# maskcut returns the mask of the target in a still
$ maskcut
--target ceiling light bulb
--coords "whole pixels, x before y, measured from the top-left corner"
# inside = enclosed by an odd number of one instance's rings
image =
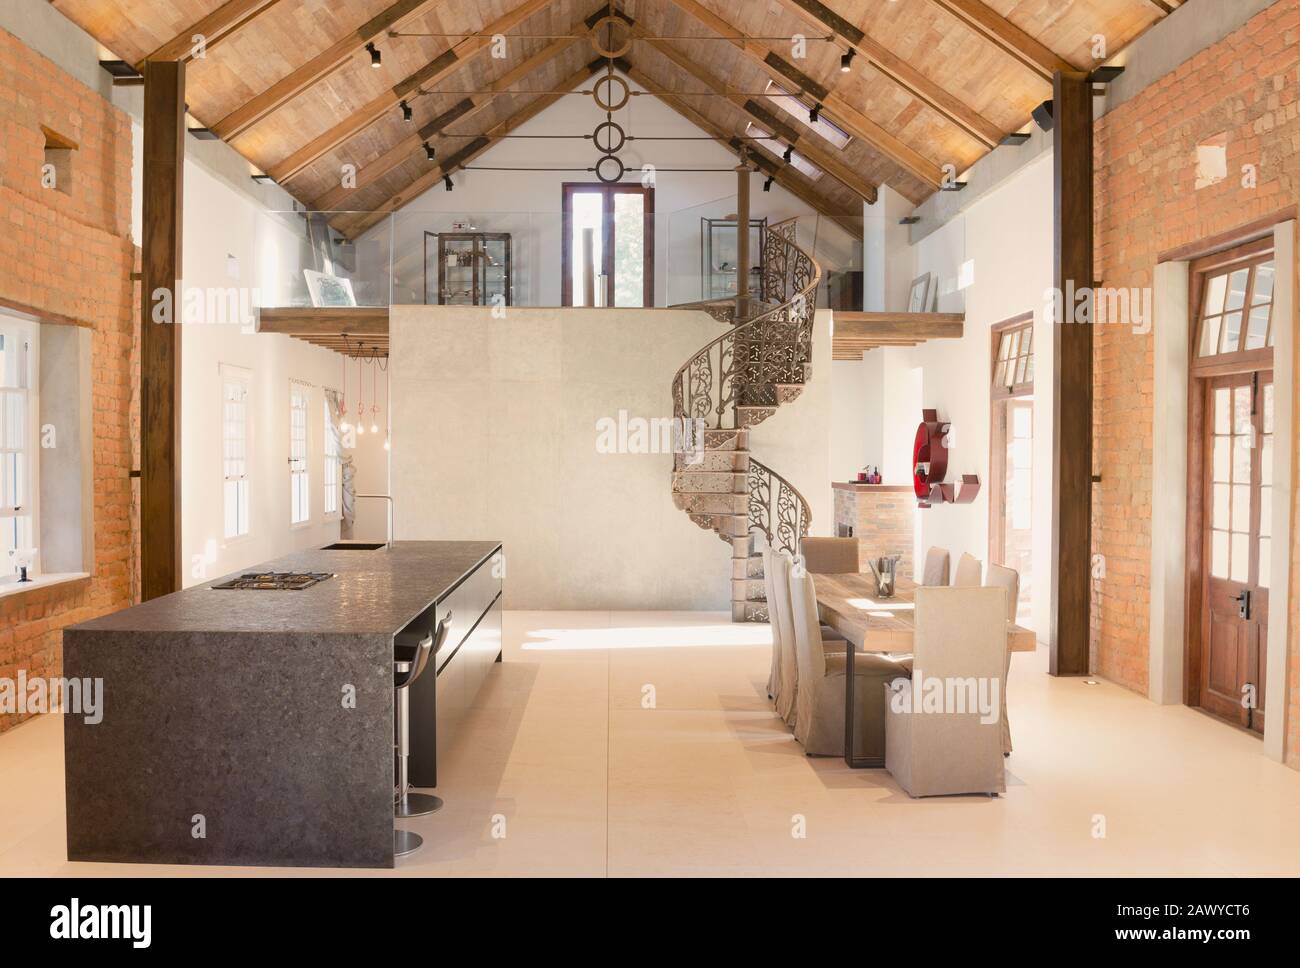
[[[434,147],[426,140],[423,145],[426,155],[426,159],[431,162],[435,160],[436,154]]]
[[[400,103],[403,121],[410,122],[413,117],[413,111],[409,104],[406,100],[402,100]]]
[[[385,450],[390,450],[390,441],[386,438],[384,442],[383,446]]]
[[[381,53],[375,46],[373,42],[370,42],[365,45],[365,49],[369,52],[371,60],[371,68],[379,68],[381,65],[382,57]]]
[[[365,433],[365,429],[363,425],[358,425],[355,432],[359,435],[363,435]]]
[[[372,423],[371,428],[370,427],[371,432],[377,434],[379,429],[376,423]]]
[[[852,62],[856,52],[854,49],[849,49],[841,56],[840,65],[841,72],[846,73],[850,72]]]

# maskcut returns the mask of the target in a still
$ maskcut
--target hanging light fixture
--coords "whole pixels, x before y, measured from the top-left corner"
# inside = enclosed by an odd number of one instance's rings
[[[361,435],[365,434],[365,428],[363,423],[365,410],[363,400],[362,392],[363,384],[362,379],[361,360],[358,356],[358,398],[357,417],[356,434]]]
[[[377,384],[378,366],[376,360],[372,359],[371,363],[373,368],[372,373],[372,383],[371,432],[377,434],[379,430],[377,423],[377,416],[378,412],[377,401]]]
[[[382,59],[381,53],[376,47],[373,42],[369,42],[365,45],[365,49],[369,52],[371,60],[371,67],[376,69],[381,67]]]
[[[850,48],[841,56],[840,63],[840,71],[843,73],[850,73],[852,62],[856,53],[855,49]]]
[[[346,399],[346,365],[347,357],[345,352],[342,359],[342,364],[343,388],[341,396],[341,406],[340,411],[341,421],[339,427],[340,433],[347,433],[350,429],[350,425],[346,419],[347,410]]]
[[[385,383],[385,398],[386,406],[389,401],[389,383],[387,373],[387,366],[384,367]],[[388,421],[386,418],[385,437],[383,446],[386,451],[390,449],[390,436],[388,430]]]

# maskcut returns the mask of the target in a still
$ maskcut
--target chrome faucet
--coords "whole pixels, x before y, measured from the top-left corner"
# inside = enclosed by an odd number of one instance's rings
[[[389,524],[387,541],[385,546],[388,550],[392,548],[395,532],[395,503],[393,497],[387,494],[355,494],[353,499],[380,499],[388,502],[389,509],[388,518]]]

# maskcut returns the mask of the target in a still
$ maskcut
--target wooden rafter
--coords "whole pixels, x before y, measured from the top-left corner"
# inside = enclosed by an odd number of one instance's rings
[[[695,0],[670,0],[677,6],[720,36],[725,38],[784,85],[796,87],[794,93],[805,93],[820,102],[840,127],[865,141],[896,164],[933,188],[941,187],[943,176],[941,168],[862,113],[848,100],[807,75],[761,43],[737,34],[733,25]]]
[[[854,238],[861,239],[863,235],[861,212],[838,210],[831,206],[812,189],[795,170],[771,161],[763,156],[750,152],[749,157],[761,171],[774,178],[777,183],[816,211],[837,223]],[[740,155],[746,144],[742,139],[725,131],[682,99],[671,94],[661,93],[655,97],[686,120],[698,127],[734,153]],[[662,90],[662,85],[658,84],[629,63],[623,71],[636,83],[648,89]]]
[[[402,23],[427,11],[446,0],[399,0],[280,80],[233,111],[212,126],[212,130],[221,138],[228,141],[240,135],[300,94],[341,67],[369,43]]]
[[[524,0],[506,14],[484,27],[480,33],[463,39],[444,51],[423,67],[373,99],[332,127],[270,168],[267,173],[279,183],[289,180],[315,161],[363,130],[398,105],[401,100],[415,93],[426,85],[435,85],[459,69],[472,57],[490,46],[494,35],[505,34],[550,4],[554,0]]]
[[[781,4],[794,14],[832,33],[915,98],[945,117],[986,146],[993,147],[1000,143],[1005,134],[998,126],[893,53],[889,48],[873,39],[861,29],[836,13],[818,0],[778,0]]]
[[[930,0],[939,6],[1050,84],[1055,71],[1073,72],[1078,69],[1045,45],[979,0]]]
[[[408,159],[423,143],[443,131],[451,122],[470,118],[492,103],[493,97],[475,95],[465,99],[437,117],[357,171],[354,189],[339,185],[313,201],[311,208],[322,211],[335,211],[352,194],[366,187]],[[578,39],[584,35],[593,18],[589,17],[573,28],[573,37],[557,38],[488,85],[484,91],[485,96],[508,90],[565,51]]]
[[[344,234],[352,238],[358,237],[389,214],[415,198],[450,174],[467,164],[495,143],[494,139],[512,131],[563,97],[562,93],[548,93],[535,97],[513,115],[491,128],[485,135],[471,142],[438,165],[418,177],[375,209],[345,223]],[[572,89],[606,66],[606,62],[603,58],[589,63],[558,84],[556,91]]]
[[[218,43],[275,6],[281,0],[230,0],[202,18],[148,55],[136,66],[139,70],[145,60],[168,61],[186,61],[191,59],[196,37],[201,37],[205,54],[211,51]]]
[[[812,163],[821,168],[869,203],[875,203],[878,187],[864,179],[850,167],[787,124],[766,108],[743,94],[734,91],[724,82],[666,41],[648,38],[647,42],[679,68],[698,80],[711,90],[725,97],[756,122],[774,135],[782,137],[791,145],[797,145],[798,150]],[[646,32],[638,27],[633,30],[634,36],[646,37]]]

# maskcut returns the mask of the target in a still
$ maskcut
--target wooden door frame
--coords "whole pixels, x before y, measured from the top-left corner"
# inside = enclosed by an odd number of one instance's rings
[[[990,393],[989,495],[988,520],[988,548],[989,562],[1001,561],[1001,555],[995,555],[995,548],[1004,551],[998,517],[999,495],[1005,495],[1005,482],[1002,464],[998,459],[999,447],[1005,452],[1005,433],[999,433],[999,425],[995,419],[1000,407],[1005,414],[1004,404],[1010,400],[1028,397],[1032,402],[1034,395],[1034,384],[1032,380],[1008,389],[993,386],[994,370],[1002,334],[1009,329],[1024,327],[1028,321],[1031,333],[1036,315],[1031,311],[994,323],[990,328],[990,354],[986,369]],[[1036,339],[1031,351],[1037,352]]]
[[[1201,708],[1201,688],[1206,630],[1209,614],[1207,603],[1208,572],[1205,561],[1205,516],[1208,433],[1206,402],[1209,385],[1216,377],[1258,372],[1274,373],[1274,349],[1233,354],[1226,360],[1197,366],[1199,326],[1206,275],[1237,263],[1247,264],[1270,252],[1276,258],[1271,230],[1266,236],[1259,236],[1208,252],[1188,261],[1188,379],[1186,543],[1185,630],[1183,678],[1183,701],[1188,706]],[[1261,644],[1263,664],[1267,662],[1267,641]],[[1243,312],[1243,336],[1248,314]]]
[[[607,308],[613,308],[613,246],[604,243],[613,236],[613,215],[612,196],[617,193],[643,195],[644,268],[643,275],[643,308],[652,308],[654,304],[654,270],[655,260],[654,237],[655,187],[637,184],[607,183],[593,182],[562,182],[561,263],[561,306],[572,307],[572,255],[570,241],[571,235],[573,195],[582,192],[596,193],[593,189],[599,190],[602,197],[602,270],[608,280]],[[605,198],[610,200],[607,214]]]

